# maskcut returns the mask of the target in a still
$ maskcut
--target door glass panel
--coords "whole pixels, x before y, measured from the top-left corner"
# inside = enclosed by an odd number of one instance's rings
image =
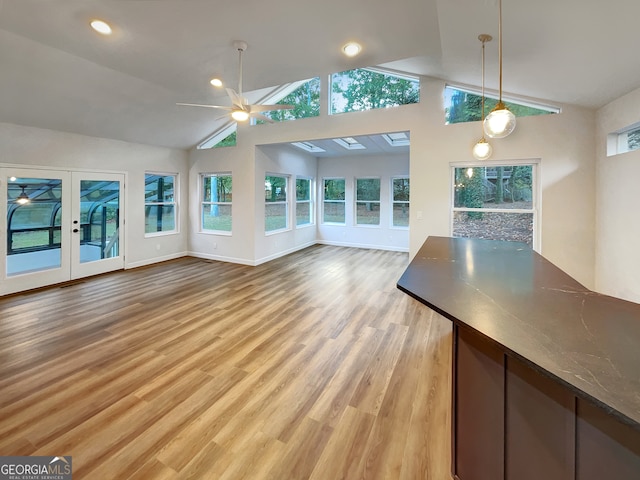
[[[120,181],[81,180],[80,185],[80,211],[79,226],[73,225],[74,231],[78,227],[80,238],[80,263],[86,263],[119,256],[119,209]]]
[[[32,178],[24,178],[8,177],[7,182],[7,258],[6,267],[8,276],[41,271],[61,267],[61,230],[62,208],[62,180],[58,179]]]

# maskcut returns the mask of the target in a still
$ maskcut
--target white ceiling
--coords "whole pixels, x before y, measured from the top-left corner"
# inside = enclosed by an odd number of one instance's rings
[[[243,90],[250,91],[356,67],[389,63],[392,67],[463,84],[478,85],[480,78],[480,32],[494,35],[494,41],[487,45],[487,88],[497,88],[498,0],[327,0],[311,2],[291,0],[0,0],[0,121],[154,145],[189,148],[208,136],[215,128],[216,111],[176,106],[176,102],[229,104],[226,95],[207,84],[212,75],[220,76],[229,86],[237,87],[237,54],[231,42],[244,39],[250,45],[244,56]],[[640,63],[638,59],[640,4],[639,0],[503,0],[504,90],[509,93],[556,102],[598,107],[640,86]],[[111,23],[115,30],[111,38],[98,35],[88,27],[89,20],[98,17]],[[364,51],[356,60],[344,58],[339,48],[352,38],[362,43]]]

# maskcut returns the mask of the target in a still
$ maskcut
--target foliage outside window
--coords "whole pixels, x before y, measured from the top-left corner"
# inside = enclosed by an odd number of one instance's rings
[[[380,178],[356,178],[356,225],[380,225]]]
[[[459,123],[477,121],[482,120],[482,95],[448,86],[445,89],[445,120],[447,124]],[[511,112],[517,117],[558,113],[559,110],[541,106],[526,105],[519,103],[506,101],[504,102]],[[498,102],[498,99],[485,96],[485,109],[484,116],[488,115]]]
[[[225,147],[236,146],[237,142],[237,131],[234,131],[228,135],[213,146],[213,148],[218,148]]]
[[[232,175],[227,173],[219,173],[214,174],[201,174],[201,191],[202,195],[201,206],[201,230],[207,232],[225,233],[229,234],[232,230]]]
[[[323,181],[323,223],[340,224],[346,224],[345,211],[345,178],[325,178]]]
[[[269,232],[286,229],[289,225],[288,216],[288,206],[287,195],[288,177],[279,175],[265,175],[265,232]]]
[[[145,234],[168,233],[176,231],[176,193],[177,175],[173,174],[151,173],[145,174]]]
[[[493,166],[454,168],[453,236],[523,242],[532,247],[534,240],[535,210],[534,187],[534,165],[497,165]]]
[[[349,112],[392,107],[409,104],[418,103],[420,99],[420,85],[419,80],[400,76],[389,73],[384,73],[370,69],[363,68],[332,74],[331,79],[331,114],[335,114]]]
[[[297,177],[296,180],[296,226],[300,226],[311,225],[313,222],[313,215],[312,190],[312,178]]]
[[[409,177],[394,177],[392,180],[392,227],[408,227],[410,216],[409,210],[410,190],[410,184]]]
[[[290,110],[276,110],[264,112],[265,116],[275,121],[284,121],[319,116],[320,112],[320,78],[316,77],[305,82],[280,100],[276,104],[292,105],[295,107]]]

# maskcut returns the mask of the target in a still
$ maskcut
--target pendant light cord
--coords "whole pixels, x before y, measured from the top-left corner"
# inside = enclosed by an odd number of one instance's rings
[[[481,106],[482,110],[481,111],[481,121],[484,122],[485,104],[485,45],[486,39],[482,39],[482,95]]]
[[[502,79],[503,75],[502,70],[502,0],[498,0],[499,12],[499,20],[498,43],[499,65],[499,103],[502,104]]]

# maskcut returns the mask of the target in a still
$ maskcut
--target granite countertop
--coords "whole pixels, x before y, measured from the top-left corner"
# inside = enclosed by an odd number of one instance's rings
[[[591,291],[522,243],[429,236],[398,282],[398,288],[460,325],[466,326],[493,340],[509,353],[568,387],[578,396],[589,399],[626,423],[640,430],[640,305]]]

